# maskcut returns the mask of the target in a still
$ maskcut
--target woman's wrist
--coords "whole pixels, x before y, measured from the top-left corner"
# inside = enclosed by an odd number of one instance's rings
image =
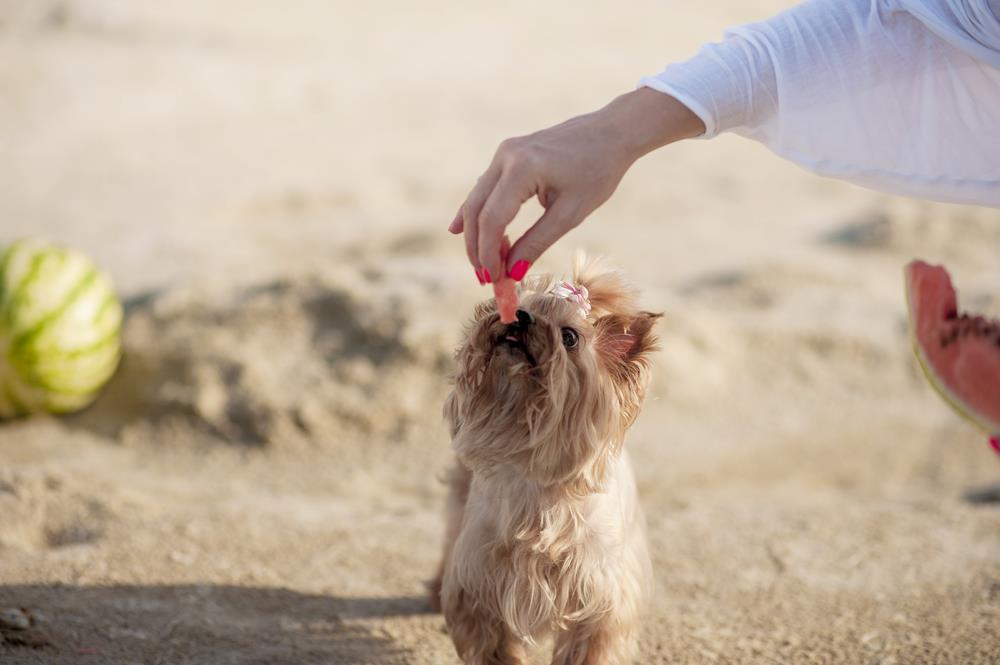
[[[654,150],[679,140],[695,137],[705,133],[705,126],[699,117],[675,98],[653,89],[643,87],[617,97],[597,113],[604,115],[607,122],[613,127],[618,140],[629,159],[633,161]]]

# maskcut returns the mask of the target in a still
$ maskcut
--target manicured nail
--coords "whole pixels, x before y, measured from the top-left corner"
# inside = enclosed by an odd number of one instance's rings
[[[482,276],[485,284],[486,283],[492,283],[491,276],[487,268],[483,267],[485,268],[482,268]]]
[[[481,286],[486,284],[484,283],[486,283],[483,278],[479,269],[475,269],[476,278]]]
[[[990,444],[994,451],[998,454],[1000,454],[1000,436],[994,436],[989,439]]]
[[[526,274],[530,267],[531,263],[524,259],[516,261],[510,269],[508,273],[513,280],[518,282],[521,281]]]

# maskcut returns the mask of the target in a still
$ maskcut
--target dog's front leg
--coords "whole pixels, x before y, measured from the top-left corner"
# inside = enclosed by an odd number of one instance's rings
[[[442,610],[441,594],[444,576],[456,541],[461,530],[471,482],[471,472],[458,461],[449,471],[446,480],[448,487],[446,530],[442,558],[435,576],[427,585],[432,609],[437,612]]]
[[[457,652],[466,665],[523,665],[527,662],[524,645],[510,633],[499,619],[486,613],[475,603],[470,600],[464,590],[448,588],[442,596],[444,614],[448,628]]]
[[[629,626],[624,626],[615,616],[604,615],[591,621],[574,624],[557,636],[552,665],[626,665],[632,662],[634,647],[633,632]]]

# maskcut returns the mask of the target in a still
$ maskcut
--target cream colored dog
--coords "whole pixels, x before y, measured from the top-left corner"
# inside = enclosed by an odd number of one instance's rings
[[[651,331],[658,315],[637,310],[635,294],[618,273],[579,261],[572,283],[533,277],[522,285],[516,323],[501,324],[493,300],[479,305],[457,357],[460,367],[445,407],[458,463],[451,472],[445,550],[439,574],[431,584],[432,602],[442,609],[458,654],[467,664],[523,664],[526,646],[555,631],[554,663],[561,665],[616,665],[632,661],[639,614],[652,584],[643,520],[629,459],[622,447],[626,432],[637,416],[644,397],[649,357],[656,343]]]

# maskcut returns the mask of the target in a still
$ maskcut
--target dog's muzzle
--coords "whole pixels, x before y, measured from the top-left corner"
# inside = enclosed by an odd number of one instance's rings
[[[497,338],[496,343],[521,352],[532,366],[536,364],[535,360],[528,348],[527,341],[527,335],[530,329],[534,324],[534,319],[528,311],[519,308],[516,313],[516,320],[506,326],[503,332]]]

